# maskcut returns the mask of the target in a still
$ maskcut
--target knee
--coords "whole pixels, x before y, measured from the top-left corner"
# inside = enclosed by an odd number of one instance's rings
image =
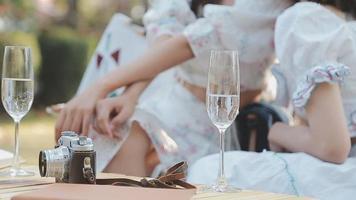
[[[130,153],[140,152],[147,153],[149,149],[150,145],[150,141],[146,133],[145,132],[137,122],[134,122],[131,127],[129,135],[124,144],[122,148],[122,150],[126,149],[130,151],[132,152]]]
[[[157,165],[161,162],[160,161],[158,154],[154,148],[153,146],[150,151],[146,154],[145,158],[145,162],[146,170],[148,173],[148,174],[152,174],[152,173]]]

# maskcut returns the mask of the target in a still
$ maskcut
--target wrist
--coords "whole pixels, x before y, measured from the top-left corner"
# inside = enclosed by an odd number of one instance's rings
[[[123,95],[127,96],[127,97],[136,102],[138,99],[140,95],[140,92],[136,90],[135,90],[132,88],[128,88],[124,91]]]
[[[141,82],[135,83],[127,87],[124,92],[125,93],[132,98],[139,99],[140,96],[145,89],[149,83],[149,81],[145,82]]]
[[[103,98],[107,96],[111,91],[109,83],[104,79],[101,79],[95,83],[93,87],[93,89],[95,89],[97,91],[99,98]]]

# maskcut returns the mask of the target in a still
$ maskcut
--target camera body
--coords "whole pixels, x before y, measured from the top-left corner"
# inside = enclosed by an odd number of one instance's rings
[[[96,178],[96,153],[94,150],[94,145],[91,139],[85,136],[79,136],[75,132],[65,131],[67,132],[62,132],[62,134],[58,141],[58,145],[53,149],[46,150],[40,151],[39,158],[39,169],[41,177],[56,177],[56,182],[65,183],[72,183],[91,184],[95,184]]]

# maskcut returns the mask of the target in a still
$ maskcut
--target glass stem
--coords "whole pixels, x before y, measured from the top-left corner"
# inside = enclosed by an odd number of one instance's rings
[[[19,130],[20,120],[14,120],[15,122],[15,145],[14,149],[15,147],[13,162],[12,166],[14,169],[18,169],[19,167]]]
[[[219,133],[220,137],[220,150],[219,161],[220,159],[219,166],[219,172],[218,181],[219,183],[224,182],[225,182],[224,165],[224,147],[225,147],[224,143],[225,129],[219,129],[220,135]]]

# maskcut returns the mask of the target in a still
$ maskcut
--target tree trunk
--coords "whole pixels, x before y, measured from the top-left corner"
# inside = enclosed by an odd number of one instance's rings
[[[68,6],[68,10],[64,20],[67,25],[73,28],[77,28],[78,24],[78,0],[67,0]]]

